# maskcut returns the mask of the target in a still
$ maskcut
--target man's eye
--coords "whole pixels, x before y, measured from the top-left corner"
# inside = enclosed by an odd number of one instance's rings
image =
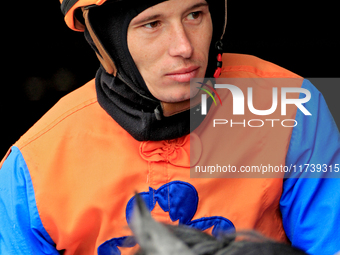
[[[160,24],[160,22],[159,21],[155,21],[144,25],[144,27],[149,28],[155,28],[159,26]]]
[[[194,19],[198,19],[200,17],[201,13],[200,11],[196,11],[198,12],[193,12],[188,15],[188,18],[194,20]]]

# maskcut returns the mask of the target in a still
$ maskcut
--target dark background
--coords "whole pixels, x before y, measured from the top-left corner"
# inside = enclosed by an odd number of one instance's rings
[[[58,0],[14,1],[4,14],[2,42],[3,60],[0,108],[1,120],[1,130],[0,155],[4,155],[7,149],[52,106],[64,95],[82,85],[95,76],[99,63],[92,51],[85,41],[82,33],[72,31],[65,25]],[[339,77],[339,20],[336,2],[324,1],[281,1],[265,0],[261,1],[245,0],[228,0],[228,22],[224,44],[226,52],[251,54],[275,63],[307,78],[320,77]],[[315,86],[322,91],[339,126],[340,118],[337,95],[340,90],[340,84],[325,85],[321,82]]]

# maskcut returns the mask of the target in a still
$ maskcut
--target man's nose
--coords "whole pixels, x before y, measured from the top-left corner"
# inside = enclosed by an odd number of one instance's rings
[[[169,39],[170,41],[169,54],[174,57],[180,56],[187,59],[191,57],[194,49],[191,43],[187,33],[184,28],[182,24],[174,27]]]

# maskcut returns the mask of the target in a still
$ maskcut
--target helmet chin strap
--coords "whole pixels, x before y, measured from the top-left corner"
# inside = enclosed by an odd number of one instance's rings
[[[96,50],[96,53],[97,57],[104,68],[108,74],[114,75],[115,77],[117,73],[117,69],[113,61],[95,34],[89,21],[88,14],[90,9],[82,7],[84,8],[82,8],[85,24],[96,47],[98,51],[98,53]]]

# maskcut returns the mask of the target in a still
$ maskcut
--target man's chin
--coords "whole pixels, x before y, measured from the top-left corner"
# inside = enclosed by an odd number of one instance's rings
[[[178,103],[193,99],[197,94],[199,92],[196,92],[192,94],[179,97],[164,98],[164,100],[159,100],[166,103]]]
[[[165,86],[171,89],[158,90],[157,96],[156,93],[152,93],[158,99],[163,102],[170,103],[177,103],[189,100],[193,98],[198,94],[200,90],[199,89],[195,87],[195,88],[190,86],[190,82],[185,82],[187,83],[180,83],[168,84]]]

